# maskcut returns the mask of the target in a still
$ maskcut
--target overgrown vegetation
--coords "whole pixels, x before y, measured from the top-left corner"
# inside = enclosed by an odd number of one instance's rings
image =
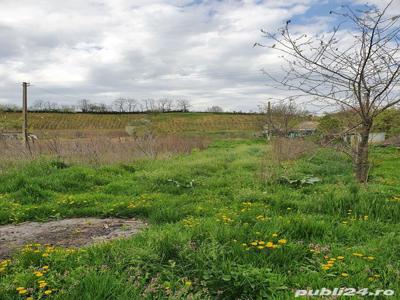
[[[399,151],[392,148],[374,148],[372,152],[374,164],[368,186],[359,186],[353,179],[351,161],[344,156],[327,149],[318,151],[311,160],[307,156],[285,157],[279,164],[289,179],[317,177],[322,181],[301,185],[280,183],[279,178],[261,177],[262,161],[271,156],[272,148],[263,141],[233,140],[215,142],[208,149],[164,160],[144,160],[129,164],[102,166],[97,168],[66,164],[61,161],[36,160],[24,168],[13,169],[0,176],[0,222],[4,224],[35,220],[40,221],[70,217],[91,216],[137,217],[150,221],[149,229],[134,237],[78,250],[58,249],[48,245],[30,245],[11,258],[0,263],[0,299],[54,298],[58,299],[292,299],[296,288],[367,287],[371,290],[381,288],[399,291],[399,262],[398,257],[400,208]]]

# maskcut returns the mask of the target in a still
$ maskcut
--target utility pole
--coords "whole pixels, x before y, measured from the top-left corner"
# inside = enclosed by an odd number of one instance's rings
[[[27,88],[30,84],[26,82],[23,82],[22,85],[23,88],[22,93],[23,103],[22,107],[23,119],[22,131],[23,139],[24,142],[26,147],[29,148],[28,133],[28,103]]]
[[[272,130],[272,126],[271,109],[271,105],[269,100],[268,102],[267,110],[268,124],[268,140],[270,140],[272,135],[271,130]]]

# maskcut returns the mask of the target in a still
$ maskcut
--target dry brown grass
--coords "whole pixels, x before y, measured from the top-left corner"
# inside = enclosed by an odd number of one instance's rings
[[[293,139],[277,137],[273,139],[271,143],[272,147],[272,159],[276,160],[279,164],[285,161],[295,160],[304,155],[312,153],[316,150],[317,146],[316,144],[310,141],[301,138],[297,138]]]
[[[42,157],[58,159],[67,162],[96,165],[103,164],[130,162],[139,159],[148,158],[153,159],[181,153],[189,153],[193,148],[203,149],[207,147],[209,143],[208,139],[200,138],[188,138],[173,136],[159,137],[151,135],[139,138],[125,137],[114,138],[106,137],[98,137],[86,139],[82,138],[78,139],[63,140],[59,139],[39,140],[31,143],[28,150],[20,140],[0,140],[0,166],[3,166],[36,159]]]
[[[294,161],[302,156],[315,153],[318,147],[315,143],[301,138],[292,139],[279,137],[276,137],[272,139],[268,149],[265,154],[263,159],[261,160],[260,171],[260,178],[262,182],[272,182],[276,180],[282,176],[287,176],[287,171],[286,166],[292,161]]]

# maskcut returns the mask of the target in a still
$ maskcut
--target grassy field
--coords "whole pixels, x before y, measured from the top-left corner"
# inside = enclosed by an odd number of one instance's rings
[[[75,137],[77,131],[94,135],[100,131],[116,136],[120,136],[125,131],[125,127],[136,120],[144,118],[150,120],[155,133],[162,134],[215,135],[215,136],[226,135],[239,136],[248,135],[256,131],[261,131],[262,126],[265,116],[254,114],[224,114],[202,113],[181,113],[127,114],[103,114],[61,113],[30,113],[29,119],[30,131],[34,133],[44,135],[52,132],[64,137]],[[22,124],[21,113],[0,112],[0,129],[9,130],[19,130]]]
[[[317,177],[322,181],[307,185],[272,177],[268,182],[263,175],[271,155],[271,147],[263,141],[231,140],[214,142],[208,149],[163,160],[144,160],[130,164],[102,166],[97,168],[65,164],[55,161],[36,161],[23,168],[12,169],[0,176],[0,223],[4,224],[35,220],[41,221],[79,216],[122,217],[136,217],[146,219],[151,225],[140,234],[128,239],[77,250],[60,249],[42,245],[33,245],[0,264],[0,299],[54,298],[59,299],[294,299],[294,289],[347,287],[377,289],[394,289],[399,298],[400,266],[398,248],[400,241],[400,179],[397,173],[400,167],[399,152],[395,149],[374,148],[372,154],[375,166],[371,171],[371,183],[367,186],[360,186],[353,181],[351,162],[346,157],[328,150],[321,151],[311,160],[305,157],[285,163],[282,168],[290,180]],[[19,296],[18,287],[25,288],[27,293]],[[38,280],[43,280],[48,285],[40,289]]]

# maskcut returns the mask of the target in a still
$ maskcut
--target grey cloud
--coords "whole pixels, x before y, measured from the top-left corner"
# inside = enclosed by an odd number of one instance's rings
[[[279,67],[279,61],[265,61],[267,50],[252,48],[252,44],[260,39],[259,28],[278,28],[287,18],[304,13],[315,0],[261,1],[214,1],[166,0],[122,0],[98,1],[24,0],[19,1],[1,0],[0,5],[0,102],[20,103],[20,88],[17,83],[24,80],[31,81],[33,85],[30,90],[31,99],[50,99],[65,103],[72,103],[84,97],[99,101],[111,101],[113,97],[128,96],[140,98],[170,96],[185,96],[191,99],[197,109],[204,108],[210,104],[217,104],[229,109],[253,109],[268,96],[275,96],[278,92],[265,86],[265,77],[258,71],[264,65]]]

